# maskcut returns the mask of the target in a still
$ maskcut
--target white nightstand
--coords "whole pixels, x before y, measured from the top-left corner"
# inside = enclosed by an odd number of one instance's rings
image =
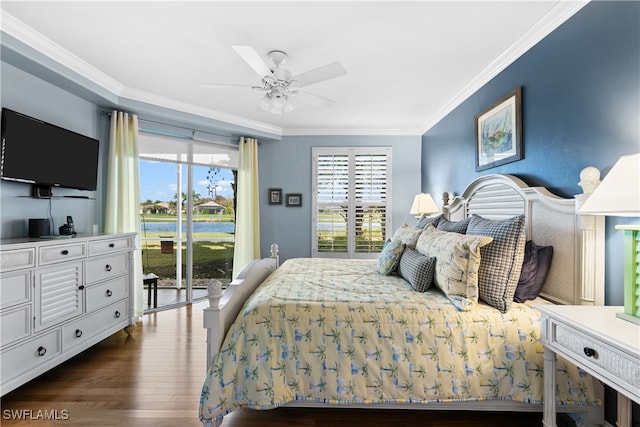
[[[560,355],[581,368],[618,392],[618,427],[631,427],[631,400],[640,403],[640,326],[616,317],[616,313],[622,312],[624,307],[604,306],[577,306],[543,305],[538,307],[542,315],[541,336],[544,347],[544,389],[545,393],[543,426],[556,427],[556,401],[546,397],[555,394],[555,375],[550,375],[556,368],[556,355]]]

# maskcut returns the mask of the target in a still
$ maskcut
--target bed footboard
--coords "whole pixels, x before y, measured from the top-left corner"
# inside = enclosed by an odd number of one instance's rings
[[[203,310],[203,323],[207,331],[207,370],[211,365],[213,359],[218,352],[229,328],[234,321],[247,299],[253,292],[279,265],[278,245],[274,243],[271,247],[271,257],[250,262],[242,271],[235,280],[230,283],[227,288],[223,291],[218,281],[213,280],[208,287],[208,297],[210,306]]]

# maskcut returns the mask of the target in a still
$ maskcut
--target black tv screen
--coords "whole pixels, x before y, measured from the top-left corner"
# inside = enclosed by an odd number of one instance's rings
[[[99,141],[8,109],[3,107],[2,112],[0,178],[7,180],[25,182],[48,186],[55,186],[85,190],[96,191],[99,148]]]

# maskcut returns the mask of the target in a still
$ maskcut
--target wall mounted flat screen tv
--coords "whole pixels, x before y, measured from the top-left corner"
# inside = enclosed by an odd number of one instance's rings
[[[94,191],[97,185],[97,176],[99,149],[99,141],[8,109],[2,108],[0,178],[7,180],[31,183],[43,186],[52,186]]]

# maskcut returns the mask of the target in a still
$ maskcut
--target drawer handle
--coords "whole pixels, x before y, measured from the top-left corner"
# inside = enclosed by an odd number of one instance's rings
[[[114,243],[110,243],[109,246],[110,248],[114,248],[115,246],[115,244]]]
[[[121,314],[119,311],[115,311],[114,315],[116,319],[117,318],[120,318]]]
[[[585,355],[588,357],[595,357],[597,353],[596,352],[594,349],[587,347],[586,346],[583,350]]]
[[[67,250],[62,250],[61,253],[63,255],[68,255],[69,253],[69,251]]]
[[[106,296],[109,297],[113,296],[112,295],[112,291],[111,290],[107,290],[106,292]]]
[[[79,338],[81,337],[83,333],[82,330],[78,329],[76,329],[75,331],[75,335],[78,339]]]
[[[47,350],[43,346],[39,346],[41,347],[38,347],[37,352],[39,356],[44,356],[46,354]]]
[[[105,269],[108,273],[109,272],[112,270],[112,266],[108,264],[106,264]]]
[[[85,288],[85,286],[83,285],[81,285],[77,288],[80,290],[86,289]]]

